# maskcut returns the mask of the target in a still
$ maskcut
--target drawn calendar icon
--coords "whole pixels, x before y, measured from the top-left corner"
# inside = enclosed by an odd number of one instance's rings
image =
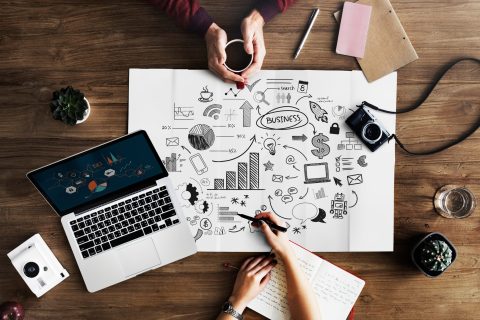
[[[308,89],[308,82],[306,81],[299,80],[297,90],[297,92],[302,93],[307,93]]]

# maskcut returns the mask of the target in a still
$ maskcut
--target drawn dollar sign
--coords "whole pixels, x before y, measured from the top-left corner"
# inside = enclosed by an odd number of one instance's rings
[[[318,149],[315,149],[311,150],[312,154],[321,159],[330,153],[330,148],[325,142],[329,141],[328,137],[321,133],[319,133],[312,138],[312,145]]]

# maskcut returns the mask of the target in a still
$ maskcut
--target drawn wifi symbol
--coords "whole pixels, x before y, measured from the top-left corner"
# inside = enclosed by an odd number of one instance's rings
[[[218,104],[213,104],[209,106],[204,110],[203,115],[209,117],[214,118],[216,121],[219,117],[219,115],[222,108],[222,106]]]

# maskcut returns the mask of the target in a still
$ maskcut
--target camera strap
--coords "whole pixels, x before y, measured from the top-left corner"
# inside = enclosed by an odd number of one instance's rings
[[[467,57],[468,58],[460,58],[445,66],[439,77],[435,80],[422,97],[417,103],[410,107],[402,110],[394,111],[385,110],[378,107],[365,101],[360,105],[356,107],[368,107],[374,110],[390,114],[401,114],[409,112],[414,110],[421,106],[428,98],[433,90],[446,73],[453,67],[457,64],[463,61],[472,61],[480,64],[480,60],[479,59]],[[437,153],[445,150],[463,141],[473,134],[480,126],[480,116],[475,124],[467,131],[453,141],[447,144],[428,151],[416,152],[409,151],[403,144],[399,139],[396,134],[392,134],[388,139],[388,141],[393,139],[397,142],[398,146],[402,149],[407,153],[411,155],[429,155]]]

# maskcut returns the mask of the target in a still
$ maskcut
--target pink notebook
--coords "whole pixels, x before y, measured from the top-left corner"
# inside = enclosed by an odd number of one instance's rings
[[[337,44],[336,53],[361,58],[364,56],[365,49],[372,7],[367,5],[349,2],[345,2],[344,4]]]

